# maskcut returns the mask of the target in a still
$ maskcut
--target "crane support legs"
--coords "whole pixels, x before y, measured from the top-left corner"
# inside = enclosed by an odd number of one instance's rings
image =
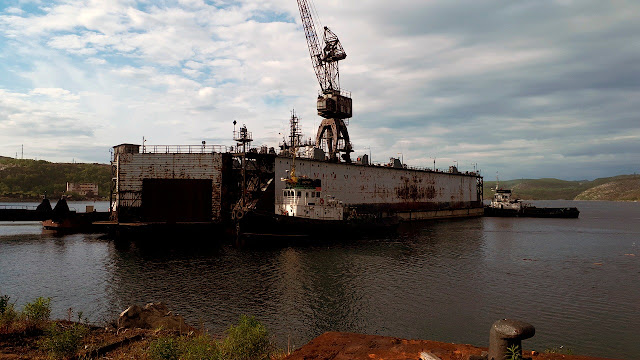
[[[339,161],[338,156],[339,152],[345,152],[342,156],[345,162],[351,162],[350,153],[353,152],[346,125],[342,119],[323,119],[323,120],[319,127],[316,139],[316,146],[322,149],[322,140],[326,137],[329,159],[331,161]]]

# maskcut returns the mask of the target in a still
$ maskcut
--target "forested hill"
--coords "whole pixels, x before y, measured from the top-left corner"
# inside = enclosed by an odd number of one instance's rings
[[[580,200],[599,200],[622,201],[640,201],[640,175],[622,175],[614,177],[602,178],[591,181],[584,180],[580,181],[569,181],[554,179],[521,179],[504,181],[500,181],[499,186],[504,189],[511,189],[515,197],[523,199],[534,200],[569,199]],[[494,194],[492,190],[496,185],[496,181],[485,181],[484,186],[484,199],[490,199]]]
[[[111,172],[109,164],[65,163],[53,163],[41,160],[15,159],[0,156],[0,199],[9,200],[13,199],[38,200],[45,191],[50,198],[56,198],[66,191],[66,182],[87,183],[96,183],[99,187],[99,196],[103,198],[109,198]],[[506,189],[512,189],[515,196],[522,199],[535,200],[565,199],[586,200],[640,201],[640,175],[622,175],[617,177],[602,178],[591,181],[569,181],[554,179],[523,179],[500,181],[500,187]],[[484,197],[489,200],[493,195],[492,189],[496,186],[496,181],[484,181]],[[79,199],[78,195],[74,194],[74,198]]]
[[[87,183],[94,183],[98,185],[99,197],[108,198],[110,190],[110,184],[111,172],[110,165],[104,164],[70,163],[53,163],[41,160],[19,159],[0,157],[0,198],[6,200],[16,199],[29,200],[39,200],[45,190],[49,198],[57,198],[66,190],[66,182]],[[72,194],[74,199],[82,199],[78,195]]]

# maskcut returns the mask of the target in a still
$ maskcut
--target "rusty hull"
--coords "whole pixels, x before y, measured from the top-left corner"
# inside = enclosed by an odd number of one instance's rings
[[[478,176],[474,174],[457,174],[418,170],[354,164],[332,163],[303,159],[296,159],[296,175],[321,179],[323,192],[336,198],[348,206],[357,208],[364,212],[410,212],[448,210],[461,210],[482,208],[481,199],[478,198],[477,185]],[[292,159],[278,156],[275,160],[275,179],[286,178]],[[285,185],[280,181],[276,181],[276,193],[280,193]]]

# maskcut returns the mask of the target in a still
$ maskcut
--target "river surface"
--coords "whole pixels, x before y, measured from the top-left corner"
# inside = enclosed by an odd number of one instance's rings
[[[219,244],[217,234],[198,241],[213,244],[209,246],[180,245],[191,239],[176,239],[176,245],[132,244],[101,239],[99,235],[56,235],[42,231],[38,223],[0,223],[0,293],[10,295],[19,306],[39,296],[52,297],[53,317],[66,317],[68,307],[82,312],[96,323],[111,320],[130,304],[163,301],[193,324],[219,334],[242,314],[254,315],[269,328],[278,344],[301,346],[324,331],[345,331],[488,346],[489,328],[495,320],[507,317],[531,322],[536,328],[536,336],[524,342],[525,349],[570,348],[576,354],[640,360],[640,203],[546,201],[534,203],[539,206],[576,206],[581,210],[580,219],[484,218],[424,222],[404,227],[395,234],[356,240],[336,238],[326,242],[269,246]],[[69,204],[79,210],[90,204],[105,211],[107,203]]]

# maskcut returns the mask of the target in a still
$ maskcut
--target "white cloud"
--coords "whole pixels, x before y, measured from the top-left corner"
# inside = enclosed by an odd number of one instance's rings
[[[554,171],[546,161],[558,154],[584,154],[581,144],[591,144],[606,131],[608,140],[599,151],[627,151],[634,146],[624,137],[637,122],[638,50],[628,46],[640,29],[632,16],[639,6],[596,3],[529,3],[495,7],[493,3],[401,0],[393,2],[373,0],[365,6],[357,2],[325,2],[316,4],[323,21],[338,34],[349,56],[341,64],[341,85],[352,92],[355,105],[350,134],[358,152],[369,148],[378,162],[402,152],[407,163],[431,165],[430,155],[449,161],[485,163],[487,169],[508,168],[516,176]],[[143,135],[155,143],[184,143],[205,137],[229,143],[232,119],[249,125],[258,143],[277,140],[280,132],[286,132],[289,110],[296,107],[306,134],[314,135],[319,121],[314,108],[317,88],[295,2],[288,0],[258,0],[224,1],[176,0],[159,3],[128,0],[69,0],[38,3],[43,13],[28,13],[16,7],[0,12],[0,32],[8,41],[0,50],[0,60],[14,80],[0,80],[8,97],[2,103],[0,143],[11,144],[46,136],[47,122],[57,119],[50,131],[60,143],[76,144],[78,137],[59,135],[62,128],[84,129],[80,135],[103,147],[122,142],[137,142]],[[28,135],[24,123],[37,129],[36,135]]]
[[[60,97],[71,94],[70,93],[70,91],[64,89],[58,88],[35,88],[37,89],[33,89],[30,93],[36,95],[47,95],[53,97]]]

